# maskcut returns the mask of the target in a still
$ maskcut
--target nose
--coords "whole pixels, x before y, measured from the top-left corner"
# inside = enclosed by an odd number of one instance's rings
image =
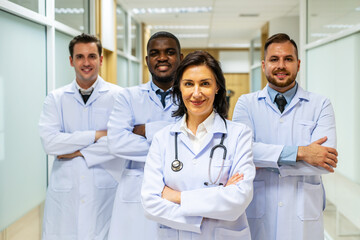
[[[202,96],[201,95],[201,89],[199,85],[195,85],[194,87],[193,96],[195,98]]]
[[[84,60],[83,64],[86,66],[89,65],[89,61],[90,62],[88,58],[85,57]]]
[[[285,60],[281,59],[280,61],[279,59],[278,69],[284,69],[285,67]]]
[[[168,60],[168,57],[166,53],[164,52],[160,52],[158,60],[160,61],[164,61]]]

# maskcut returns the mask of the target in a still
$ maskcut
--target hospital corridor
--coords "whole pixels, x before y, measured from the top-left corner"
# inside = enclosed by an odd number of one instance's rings
[[[360,240],[360,162],[357,151],[360,147],[360,46],[360,0],[151,0],[0,0],[0,240],[146,240],[165,239],[342,240]]]

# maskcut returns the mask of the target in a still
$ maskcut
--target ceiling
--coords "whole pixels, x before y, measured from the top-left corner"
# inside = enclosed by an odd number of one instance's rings
[[[249,47],[250,41],[255,37],[260,36],[260,29],[267,21],[282,17],[295,16],[299,16],[299,0],[201,0],[123,0],[117,0],[118,4],[128,11],[129,13],[133,13],[133,9],[164,8],[207,7],[211,7],[211,12],[193,13],[165,13],[157,14],[153,13],[137,14],[133,14],[133,17],[140,22],[142,22],[149,26],[153,26],[152,33],[157,31],[164,30],[171,32],[178,36],[181,42],[183,48],[216,47],[224,48],[231,47]],[[154,29],[155,26],[165,26],[192,26],[196,29],[168,29],[162,28]],[[192,37],[195,33],[199,36]]]

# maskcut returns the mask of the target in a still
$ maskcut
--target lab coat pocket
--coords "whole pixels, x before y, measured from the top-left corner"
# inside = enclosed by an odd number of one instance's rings
[[[178,238],[178,230],[170,228],[164,225],[159,224],[158,229],[158,233],[159,239],[173,240],[177,240]]]
[[[240,240],[249,240],[250,238],[250,232],[248,227],[246,227],[246,228],[239,231],[232,230],[221,228],[216,228],[215,231],[215,240],[233,239]]]
[[[94,167],[93,173],[94,175],[94,183],[97,188],[102,189],[107,189],[114,188],[117,186],[117,182],[106,170],[101,167]]]
[[[93,111],[93,125],[95,130],[106,130],[107,128],[107,123],[109,118],[109,114],[107,109],[105,108],[94,108]]]
[[[143,168],[139,169],[125,169],[124,174],[122,180],[122,185],[121,200],[124,202],[140,202],[141,188],[143,177]]]
[[[264,216],[265,212],[266,205],[265,204],[266,199],[265,182],[263,181],[254,181],[253,184],[254,188],[253,199],[250,204],[246,210],[247,217],[250,218],[261,218]]]
[[[297,120],[297,122],[298,128],[294,128],[297,132],[299,139],[298,137],[298,141],[302,141],[296,144],[307,145],[311,143],[311,136],[316,126],[316,122],[308,120]]]
[[[68,192],[72,189],[73,185],[72,176],[72,170],[73,160],[55,160],[53,165],[52,172],[50,179],[50,185],[53,191],[60,192]]]
[[[321,184],[314,184],[303,182],[298,182],[297,211],[298,216],[302,221],[311,220],[318,220],[322,213],[324,200],[323,202],[324,195],[323,197],[323,189]]]

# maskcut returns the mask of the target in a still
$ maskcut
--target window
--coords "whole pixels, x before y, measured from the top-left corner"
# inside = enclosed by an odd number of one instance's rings
[[[307,23],[308,21],[307,34],[308,38],[307,41],[308,43],[316,41],[322,39],[353,27],[360,23],[360,1],[346,0],[341,1],[335,0],[315,0],[310,1],[308,0]]]
[[[79,31],[89,33],[89,4],[88,0],[55,0],[55,20],[56,20],[62,23]]]

